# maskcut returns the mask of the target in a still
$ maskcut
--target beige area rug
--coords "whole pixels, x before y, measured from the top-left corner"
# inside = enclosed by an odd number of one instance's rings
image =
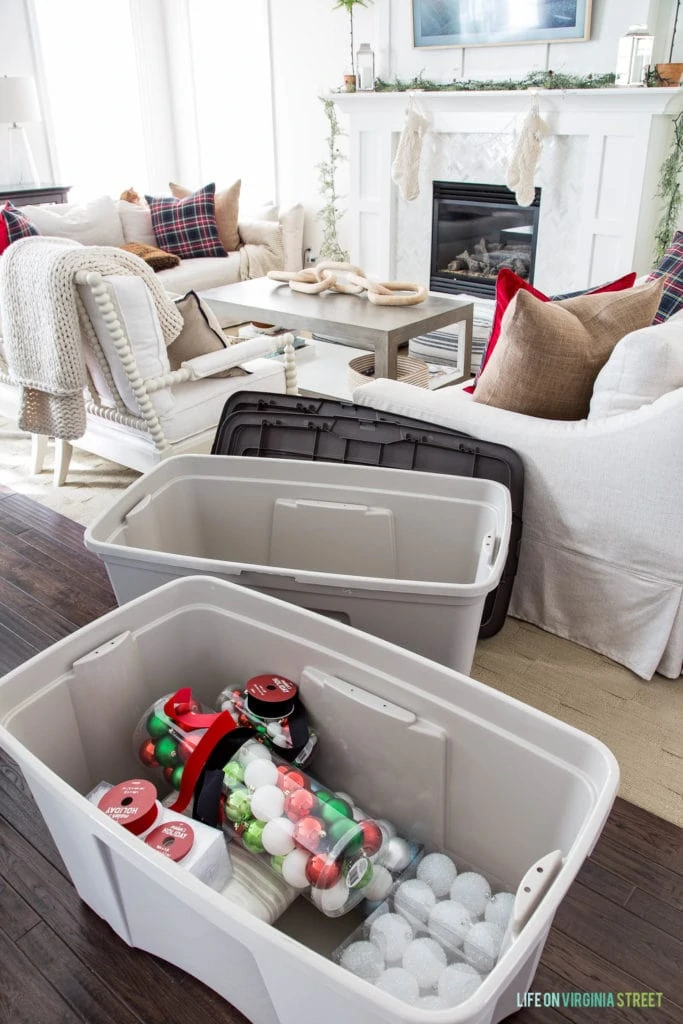
[[[601,739],[616,755],[621,767],[621,797],[683,827],[683,680],[673,681],[657,676],[648,683],[607,658],[520,621],[509,617],[501,633],[478,644],[472,671],[473,677]],[[86,526],[139,474],[75,449],[66,485],[55,489],[52,484],[52,452],[49,448],[45,471],[37,477],[29,474],[30,440],[0,417],[0,482]]]

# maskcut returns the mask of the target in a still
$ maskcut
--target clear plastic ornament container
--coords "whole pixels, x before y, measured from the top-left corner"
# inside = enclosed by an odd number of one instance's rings
[[[133,735],[133,752],[143,766],[155,771],[158,783],[162,781],[175,790],[180,790],[185,766],[197,748],[208,728],[218,717],[210,706],[201,705],[188,690],[182,701],[173,700],[174,694],[168,694],[152,703],[143,713],[136,725]]]
[[[495,1024],[517,1010],[517,999],[530,988],[554,914],[598,838],[618,789],[618,769],[613,756],[598,740],[459,673],[344,624],[222,580],[203,576],[177,580],[117,609],[54,644],[0,680],[0,745],[20,766],[80,897],[128,944],[167,960],[214,989],[254,1024],[427,1024]],[[337,919],[325,916],[306,898],[297,897],[280,915],[265,920],[229,898],[230,886],[218,893],[122,828],[86,799],[98,782],[158,776],[158,770],[142,768],[130,740],[140,718],[152,704],[190,682],[198,702],[210,707],[227,680],[240,682],[267,671],[277,671],[295,682],[319,739],[314,774],[338,794],[350,796],[369,818],[392,822],[398,834],[431,850],[445,850],[490,878],[500,878],[516,893],[530,866],[552,849],[562,851],[557,872],[518,934],[490,972],[461,1004],[439,1016],[355,975],[329,956],[362,923],[363,903]],[[277,882],[274,875],[233,843],[235,868],[256,865],[259,879]],[[229,528],[231,522],[224,506],[216,510]]]

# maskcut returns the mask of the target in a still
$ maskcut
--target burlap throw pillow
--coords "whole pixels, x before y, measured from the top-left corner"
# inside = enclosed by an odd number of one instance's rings
[[[663,285],[660,280],[620,292],[585,295],[555,302],[542,302],[526,291],[519,291],[510,304],[503,318],[500,337],[473,395],[474,401],[528,415],[560,420],[584,419],[588,414],[594,382],[617,342],[629,333],[651,324],[659,304]]]
[[[240,237],[238,231],[239,203],[241,184],[240,178],[233,185],[215,194],[215,218],[219,237],[222,245],[227,252],[234,252],[240,247]],[[170,181],[169,186],[172,196],[182,199],[192,194],[192,190]]]
[[[180,257],[154,246],[138,242],[129,242],[118,247],[142,258],[155,272],[180,265]]]
[[[184,325],[180,333],[167,349],[168,358],[172,370],[178,370],[183,362],[208,353],[219,351],[227,347],[225,339],[215,318],[213,322],[211,312],[201,301],[194,291],[189,291],[186,295],[176,301],[176,305],[183,317]]]

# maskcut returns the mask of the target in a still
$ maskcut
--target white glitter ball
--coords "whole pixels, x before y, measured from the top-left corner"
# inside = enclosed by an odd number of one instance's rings
[[[487,903],[484,914],[485,921],[491,923],[495,924],[504,929],[506,928],[514,905],[515,897],[513,893],[502,891],[492,896],[491,900]]]
[[[427,883],[439,899],[448,896],[451,886],[457,875],[457,869],[451,858],[444,854],[438,853],[433,853],[424,857],[418,865],[416,874],[418,879]]]
[[[371,924],[369,935],[370,941],[375,943],[388,963],[398,962],[413,939],[413,931],[409,922],[400,914],[388,913],[380,916]]]
[[[267,748],[262,744],[256,741],[247,741],[238,751],[236,756],[240,763],[245,767],[255,759],[259,759],[271,761],[271,755]]]
[[[409,972],[399,967],[392,967],[382,973],[376,983],[377,987],[383,991],[407,1003],[414,1004],[419,997],[419,989],[417,981]]]
[[[310,884],[306,878],[305,869],[310,854],[300,849],[294,849],[284,857],[281,867],[284,880],[294,888],[301,889],[307,888]]]
[[[423,922],[427,921],[431,909],[435,906],[436,898],[432,890],[426,883],[416,879],[411,879],[399,885],[394,896],[394,909],[410,918],[414,918]]]
[[[342,879],[329,889],[312,888],[311,893],[313,895],[315,905],[325,914],[329,916],[337,916],[346,906],[349,901],[350,895],[350,891],[343,879]]]
[[[501,946],[504,932],[497,925],[486,922],[478,922],[471,927],[464,940],[463,949],[464,954],[473,967],[484,973],[491,971],[495,965]]]
[[[421,990],[428,990],[435,986],[447,962],[446,954],[438,942],[430,938],[417,938],[408,945],[403,955],[402,966],[414,976]]]
[[[468,910],[461,904],[454,901],[446,900],[438,903],[434,906],[429,915],[428,924],[430,935],[444,946],[447,951],[458,948],[462,943],[471,926],[471,916]]]
[[[245,769],[244,777],[244,781],[247,786],[252,789],[257,789],[263,786],[276,784],[279,776],[276,766],[272,762],[257,757],[248,763]]]
[[[448,1003],[441,997],[437,995],[427,995],[420,998],[415,1005],[418,1009],[430,1010],[443,1009],[448,1007]]]
[[[451,885],[450,894],[451,900],[459,902],[469,910],[473,917],[481,917],[484,913],[487,904],[491,897],[490,885],[483,875],[473,872],[466,872],[459,875]]]
[[[363,889],[363,896],[370,901],[376,901],[385,899],[389,892],[393,881],[391,874],[385,867],[377,864],[373,864],[373,873],[372,878],[368,886]]]
[[[469,965],[457,962],[446,967],[438,979],[438,994],[446,1003],[450,1007],[455,1006],[463,1002],[476,991],[482,980],[477,971]]]
[[[261,839],[266,852],[275,856],[283,856],[294,850],[295,846],[292,836],[295,828],[295,823],[284,817],[279,817],[268,821],[263,831]]]
[[[280,788],[274,785],[264,785],[253,792],[250,802],[251,813],[259,820],[270,821],[281,816],[284,810],[285,794]],[[251,763],[258,765],[259,761]]]
[[[341,966],[360,977],[373,982],[379,978],[384,969],[384,961],[377,947],[369,941],[358,941],[351,944],[344,950],[340,960]]]

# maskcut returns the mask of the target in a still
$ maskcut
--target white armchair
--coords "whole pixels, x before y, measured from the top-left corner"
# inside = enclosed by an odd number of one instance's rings
[[[86,370],[86,429],[82,436],[70,441],[55,439],[54,483],[59,486],[65,482],[74,445],[143,473],[171,454],[209,451],[224,403],[230,394],[243,389],[282,393],[296,389],[295,374],[276,359],[259,358],[272,348],[272,339],[256,339],[183,362],[180,368],[172,371],[153,302],[146,293],[146,283],[142,277],[104,276],[96,271],[76,271],[76,280],[83,356]],[[0,343],[0,404],[6,415],[15,416],[19,404],[17,388],[13,386]],[[33,434],[32,470],[37,473],[42,469],[48,436]]]
[[[680,675],[683,657],[683,387],[668,393],[648,405],[617,415],[571,422],[559,422],[522,415],[479,404],[454,387],[433,391],[380,379],[356,389],[352,398],[356,403],[463,431],[483,440],[504,444],[519,452],[525,467],[524,523],[519,564],[508,613],[606,655],[648,680],[655,671],[674,679]]]

